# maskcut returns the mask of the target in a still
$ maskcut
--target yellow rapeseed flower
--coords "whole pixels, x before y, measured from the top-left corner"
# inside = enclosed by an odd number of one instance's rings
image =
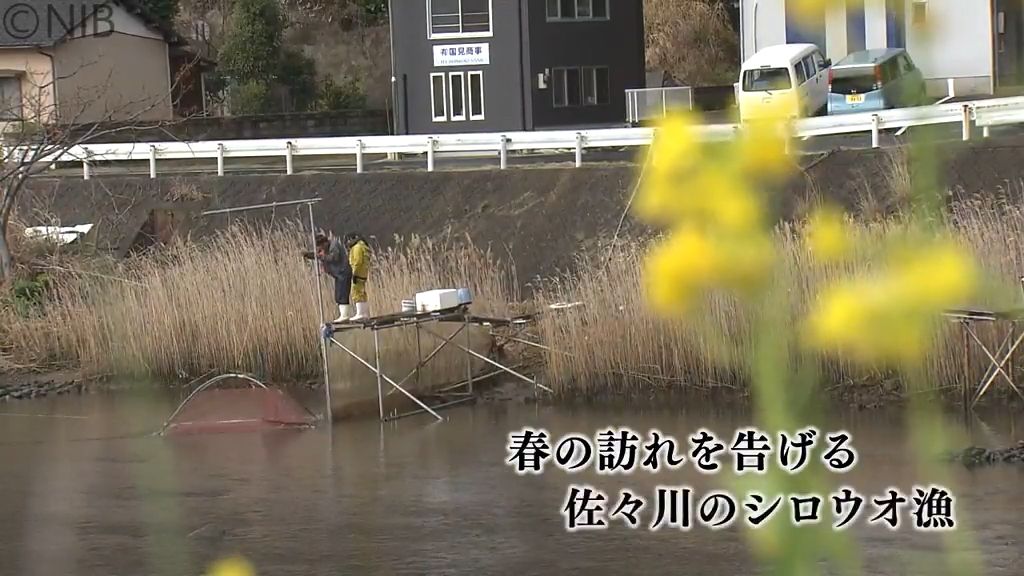
[[[889,259],[886,269],[879,273],[833,286],[823,292],[805,327],[808,342],[816,348],[840,353],[855,361],[871,363],[876,362],[907,364],[920,362],[934,336],[935,323],[945,309],[957,306],[972,295],[977,283],[977,273],[973,261],[966,251],[947,241],[939,241],[919,248],[911,253],[905,249]]]
[[[808,222],[805,239],[808,247],[814,257],[823,262],[829,262],[839,260],[847,256],[851,248],[851,234],[841,212],[833,207],[826,207],[818,210],[812,215]]]
[[[255,572],[252,566],[248,561],[241,557],[232,557],[223,559],[213,564],[207,573],[207,576],[255,576]]]
[[[788,154],[787,149],[788,130],[786,125],[781,122],[771,120],[751,123],[744,126],[738,140],[736,153],[741,169],[747,177],[760,179],[766,177],[776,178],[783,177],[791,172],[794,165]]]
[[[649,280],[649,295],[654,308],[667,312],[686,312],[702,288],[714,282],[718,275],[721,267],[721,259],[716,248],[705,235],[694,229],[685,229],[677,232],[649,253],[647,261],[647,276]]]

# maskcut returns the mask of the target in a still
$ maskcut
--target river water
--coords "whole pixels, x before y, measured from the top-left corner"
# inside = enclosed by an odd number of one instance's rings
[[[654,428],[683,442],[702,427],[729,443],[736,430],[751,425],[743,411],[716,412],[706,407],[646,409],[560,408],[514,403],[455,408],[445,413],[450,420],[437,424],[428,415],[382,425],[373,420],[341,423],[312,430],[224,434],[172,438],[151,435],[178,404],[175,394],[138,391],[47,398],[0,406],[0,574],[37,575],[201,574],[211,560],[238,552],[253,561],[260,575],[361,574],[546,574],[552,573],[725,575],[761,573],[749,551],[742,520],[718,532],[695,523],[689,531],[666,528],[652,532],[658,485],[691,486],[697,499],[722,483],[718,476],[697,473],[691,461],[674,471],[613,476],[587,471],[569,474],[549,462],[543,475],[519,475],[508,461],[509,433],[527,426],[546,429],[554,439],[573,432],[592,436],[607,426],[627,426],[645,435]],[[956,521],[967,518],[989,574],[1024,574],[1023,468],[1004,466],[969,471],[949,464]],[[899,413],[830,415],[831,429],[848,431],[859,456],[855,467],[833,483],[851,486],[867,497],[882,496],[890,486],[910,496],[913,485],[931,480],[919,477],[906,446],[907,431]],[[877,511],[868,504],[854,529],[866,574],[924,574],[929,562],[939,562],[940,535],[913,530],[909,509],[896,532],[866,521]],[[614,519],[605,530],[567,531],[563,512],[571,485],[590,485],[607,493],[613,508],[622,489],[647,499],[635,530]],[[1017,443],[1017,423],[1012,416],[996,414],[968,422],[953,414],[944,425],[964,442],[1005,446]],[[792,514],[784,504],[779,515]]]

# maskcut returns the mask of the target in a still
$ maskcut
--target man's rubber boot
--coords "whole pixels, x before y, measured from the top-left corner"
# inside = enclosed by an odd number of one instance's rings
[[[348,305],[338,305],[340,316],[333,323],[337,324],[347,322],[351,320],[351,307]]]
[[[352,321],[364,321],[370,319],[369,312],[369,306],[367,302],[360,302],[355,304],[356,308],[356,315],[351,318]]]

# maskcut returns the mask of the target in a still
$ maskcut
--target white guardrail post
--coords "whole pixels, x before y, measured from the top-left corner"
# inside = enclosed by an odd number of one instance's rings
[[[578,168],[582,166],[582,159],[583,149],[584,137],[582,133],[577,133],[576,136],[575,162],[575,166]]]
[[[149,151],[150,179],[157,179],[157,150],[156,146],[151,145]]]
[[[499,147],[500,169],[503,170],[507,169],[508,143],[508,139],[506,135],[501,135]]]
[[[427,172],[434,172],[435,154],[435,140],[432,136],[427,139]]]
[[[91,170],[90,161],[87,156],[82,162],[83,166],[83,176],[84,180],[91,180]]]
[[[971,138],[971,106],[967,104],[962,105],[962,131],[963,141],[969,141]]]
[[[218,176],[225,176],[225,147],[223,143],[218,143],[217,150],[217,168]]]
[[[361,175],[364,171],[364,161],[363,152],[364,146],[362,140],[358,140],[356,144],[356,172]]]
[[[292,175],[294,171],[293,160],[293,144],[289,141],[286,145],[286,171],[287,175]]]
[[[876,149],[880,147],[880,117],[876,114],[872,115],[871,122],[871,136],[872,148]]]

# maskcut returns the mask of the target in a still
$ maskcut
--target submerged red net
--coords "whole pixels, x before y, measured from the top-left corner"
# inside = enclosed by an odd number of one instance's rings
[[[300,404],[280,390],[259,388],[241,389],[212,389],[203,391],[193,396],[167,424],[164,432],[168,434],[205,433],[267,430],[274,429],[308,427],[314,425],[316,418]]]

